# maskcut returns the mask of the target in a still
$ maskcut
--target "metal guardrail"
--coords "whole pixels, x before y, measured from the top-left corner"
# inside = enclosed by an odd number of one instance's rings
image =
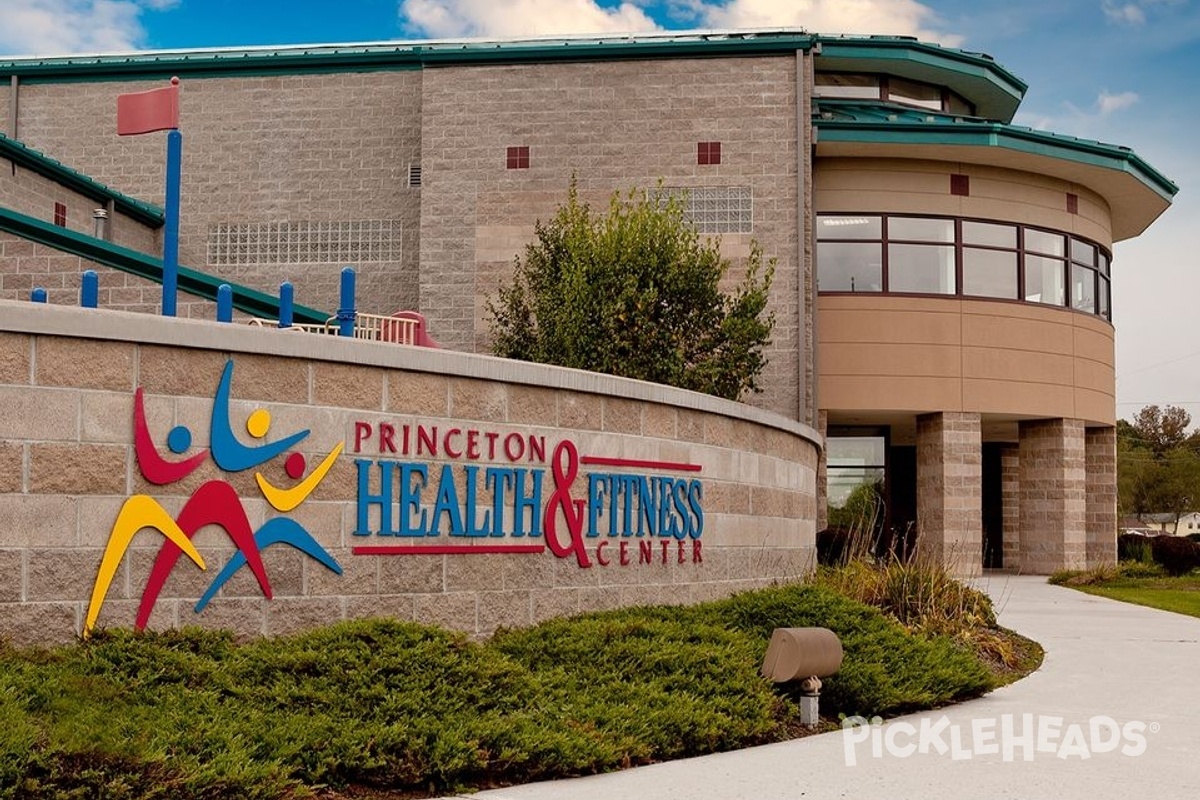
[[[353,332],[354,339],[412,345],[429,345],[422,341],[419,319],[410,317],[388,316],[363,313],[355,313]],[[293,324],[282,330],[329,335],[339,335],[339,319],[335,316],[330,318],[323,324]],[[252,326],[278,328],[278,320],[259,318],[251,318],[248,323]]]

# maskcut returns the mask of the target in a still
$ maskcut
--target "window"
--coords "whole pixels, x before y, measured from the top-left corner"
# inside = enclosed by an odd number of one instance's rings
[[[1017,260],[1017,253],[1000,250],[992,250],[964,247],[963,252],[963,295],[1009,299],[1019,299]]]
[[[955,253],[952,245],[926,245],[890,243],[887,248],[888,264],[888,289],[892,292],[901,292],[939,294],[956,294]]]
[[[890,101],[937,111],[943,111],[942,92],[940,87],[915,82],[894,77],[889,77],[887,81],[887,95],[884,99]]]
[[[827,72],[817,72],[814,77],[814,95],[819,98],[829,98],[851,100],[866,100],[887,102],[961,116],[974,116],[975,108],[959,95],[940,86],[886,75]]]
[[[875,429],[831,431],[827,441],[827,487],[828,519],[830,528],[854,529],[861,532],[875,530],[882,526],[885,491],[887,439]]]
[[[400,220],[374,220],[265,222],[233,224],[220,223],[209,227],[207,255],[209,267],[269,264],[296,264],[395,263],[402,259],[402,224]]]
[[[881,100],[880,77],[872,75],[829,73],[817,73],[814,77],[814,94],[819,97]]]
[[[684,188],[670,187],[665,190],[674,195],[685,196],[684,213],[700,233],[752,233],[753,211],[753,197],[751,187],[706,187]]]
[[[827,292],[888,292],[992,298],[1055,305],[1111,319],[1110,256],[1092,242],[1057,232],[1011,224],[937,217],[865,214],[824,214],[816,218],[818,291]]]
[[[876,244],[841,242],[819,242],[817,246],[818,270],[818,291],[871,292],[883,291],[881,248]]]
[[[818,223],[817,261],[819,266],[817,279],[819,291],[878,292],[883,290],[882,216],[820,216]]]
[[[1065,287],[1065,261],[1026,253],[1025,258],[1025,301],[1054,305],[1065,305],[1066,300]]]
[[[67,208],[64,203],[55,202],[54,207],[54,225],[61,227],[66,227],[67,221]]]
[[[512,146],[507,148],[506,161],[507,169],[528,169],[530,165],[530,148],[527,146]]]
[[[717,165],[721,164],[721,142],[718,141],[714,142],[697,142],[697,165]]]

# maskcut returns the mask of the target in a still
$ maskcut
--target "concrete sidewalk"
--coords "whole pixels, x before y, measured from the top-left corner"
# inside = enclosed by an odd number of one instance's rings
[[[873,757],[870,740],[854,746],[841,731],[752,749],[659,764],[615,773],[494,790],[472,795],[479,800],[792,800],[799,798],[955,798],[1196,798],[1200,794],[1200,619],[1114,602],[1051,586],[1041,577],[990,576],[982,585],[994,597],[1003,624],[1041,642],[1047,653],[1040,671],[984,698],[937,711],[890,720],[880,731],[881,757]],[[1023,735],[1025,713],[1033,716],[1032,737],[1036,746],[1036,726],[1062,720],[1046,737],[1060,752],[1033,751],[1033,761],[1024,761],[1025,747],[1011,737],[1010,760],[1000,752],[962,758],[963,752],[1001,744],[1003,715],[1010,715],[1015,736]],[[882,744],[890,735],[899,747],[918,743],[921,723],[931,726],[928,753],[898,756]],[[1103,726],[1094,741],[1089,721],[1100,714],[1127,728],[1114,736]],[[935,738],[951,749],[954,726],[960,735],[959,760],[950,751],[939,756]],[[1091,753],[1093,741],[1102,745],[1114,737],[1120,741],[1115,751]],[[1138,725],[1144,722],[1144,753],[1136,754]],[[1079,725],[1080,738],[1073,737],[1070,726]],[[980,737],[973,736],[972,723],[980,727]],[[856,763],[847,765],[848,746]],[[1089,758],[1068,754],[1089,750]]]

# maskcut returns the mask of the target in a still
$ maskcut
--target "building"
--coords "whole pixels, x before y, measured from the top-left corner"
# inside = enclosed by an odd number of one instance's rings
[[[89,265],[102,271],[102,306],[154,311],[164,169],[161,137],[116,138],[115,97],[181,77],[185,157],[181,249],[185,313],[206,314],[217,281],[236,283],[242,310],[265,309],[285,278],[314,317],[336,305],[338,267],[358,265],[365,311],[419,310],[447,349],[487,352],[486,305],[540,219],[551,216],[573,175],[588,200],[658,183],[687,193],[691,219],[736,262],[756,239],[777,264],[772,303],[777,319],[763,393],[748,402],[826,433],[814,528],[825,526],[825,494],[836,507],[861,483],[879,483],[888,530],[917,531],[919,544],[967,574],[989,567],[1040,573],[1114,560],[1116,523],[1114,356],[1110,282],[1112,243],[1139,235],[1168,207],[1177,187],[1129,149],[1012,125],[1026,85],[988,56],[897,37],[837,37],[774,31],[506,41],[415,42],[0,60],[0,158],[11,163],[0,175],[0,296],[24,300],[34,285],[50,284],[52,301],[73,302],[74,275]]]

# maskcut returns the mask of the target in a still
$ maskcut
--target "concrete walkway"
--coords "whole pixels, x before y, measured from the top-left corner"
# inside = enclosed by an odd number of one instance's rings
[[[1042,643],[1047,653],[1043,667],[1031,676],[980,699],[938,711],[895,719],[878,729],[881,757],[873,757],[870,739],[854,745],[844,732],[594,776],[483,792],[472,796],[478,800],[790,800],[801,798],[954,798],[1200,798],[1200,619],[1100,599],[1046,584],[1044,578],[992,576],[982,586],[993,596],[1002,623]],[[924,722],[928,752],[901,756],[888,752],[887,738],[902,749],[919,743]],[[1101,719],[1094,739],[1090,719],[1105,715],[1124,729],[1118,732]],[[1039,724],[1048,726],[1044,738],[1053,752],[1036,751]],[[1019,740],[1027,729],[1034,744],[1031,761],[1023,760],[1027,749]],[[1004,715],[1010,715],[1012,736],[1002,734]],[[958,760],[954,759],[954,728],[958,728]],[[1006,737],[1011,748],[1007,761],[1002,746]],[[853,753],[855,765],[847,764],[847,748]],[[1117,749],[1100,753],[1111,740]],[[1032,715],[1032,725],[1025,727],[1025,714]],[[948,752],[938,755],[939,742]]]

